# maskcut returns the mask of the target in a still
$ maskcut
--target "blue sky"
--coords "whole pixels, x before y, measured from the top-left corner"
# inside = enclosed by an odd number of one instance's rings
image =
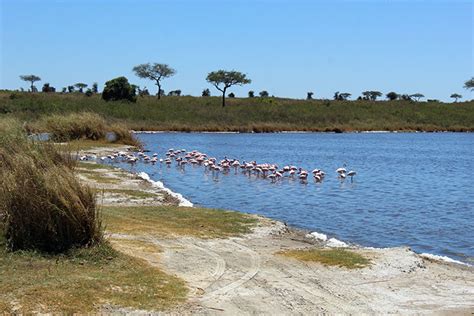
[[[133,66],[145,62],[167,63],[177,70],[177,75],[163,82],[164,91],[180,89],[186,94],[199,95],[204,88],[210,88],[214,95],[218,92],[204,80],[208,72],[219,69],[238,70],[246,73],[253,81],[251,85],[232,89],[239,96],[245,96],[248,90],[266,90],[275,96],[303,98],[312,90],[317,98],[331,98],[335,91],[348,92],[356,96],[366,90],[392,91],[410,94],[420,92],[429,98],[448,100],[451,93],[457,92],[470,99],[473,95],[462,88],[463,82],[473,76],[473,25],[474,1],[360,1],[260,0],[246,1],[206,0],[202,1],[182,0],[163,1],[123,0],[69,1],[63,0],[1,0],[0,89],[17,89],[28,85],[19,79],[19,75],[34,73],[44,80],[36,85],[40,88],[45,81],[58,88],[80,82],[91,84],[97,81],[101,87],[104,82],[117,76],[124,75],[133,83],[147,87],[154,93],[156,89],[152,82],[136,78],[132,71]]]

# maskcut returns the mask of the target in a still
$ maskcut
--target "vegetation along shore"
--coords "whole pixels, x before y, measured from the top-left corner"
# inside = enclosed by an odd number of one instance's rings
[[[386,101],[356,100],[300,100],[269,97],[239,98],[228,98],[226,107],[221,107],[221,97],[162,96],[160,100],[152,96],[139,96],[135,102],[121,101],[105,102],[99,94],[92,94],[88,96],[84,93],[33,93],[5,91],[0,93],[0,112],[2,117],[14,117],[29,124],[31,131],[50,131],[47,122],[53,122],[47,117],[53,115],[57,118],[65,114],[87,112],[99,114],[108,122],[122,124],[125,128],[140,131],[175,131],[190,132],[197,131],[220,132],[228,131],[237,132],[270,132],[293,131],[332,132],[370,131],[437,131],[470,132],[474,131],[474,101],[452,103],[434,102],[419,102],[402,100]]]

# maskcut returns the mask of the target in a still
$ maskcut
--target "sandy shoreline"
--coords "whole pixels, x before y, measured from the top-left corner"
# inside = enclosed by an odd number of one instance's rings
[[[369,267],[353,270],[336,267],[329,267],[316,263],[307,263],[277,255],[279,251],[291,249],[302,249],[327,246],[327,242],[308,236],[306,231],[288,227],[280,222],[257,216],[260,222],[251,234],[225,239],[203,239],[185,237],[161,239],[150,236],[141,236],[144,240],[159,246],[165,251],[154,254],[141,254],[132,249],[119,245],[118,249],[142,259],[184,279],[190,289],[190,296],[187,303],[173,312],[184,314],[222,315],[249,314],[313,314],[317,313],[368,314],[460,314],[471,315],[474,311],[474,267],[441,261],[417,254],[405,247],[379,249],[350,246],[351,250],[370,258],[372,263]],[[96,148],[85,152],[99,155],[107,152],[121,150],[116,148]],[[128,187],[143,188],[142,180],[135,179],[122,183]],[[118,240],[138,237],[122,235],[113,237]],[[151,188],[159,192],[165,189],[159,185]],[[115,203],[112,198],[103,203]],[[105,174],[111,170],[99,169]],[[163,202],[156,201],[157,206]]]

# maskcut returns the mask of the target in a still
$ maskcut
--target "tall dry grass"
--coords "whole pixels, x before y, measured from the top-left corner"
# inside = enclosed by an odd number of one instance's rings
[[[97,141],[98,140],[107,140],[107,133],[112,133],[116,136],[113,142],[136,146],[140,146],[138,140],[133,136],[125,125],[116,123],[110,123],[97,113],[87,112],[81,112],[77,113],[72,113],[65,115],[53,114],[43,116],[34,122],[27,125],[27,129],[31,132],[48,132],[54,141],[66,142],[67,141],[84,139]]]
[[[21,128],[10,122],[11,126],[10,132],[0,134],[0,213],[8,248],[12,250],[36,250],[55,253],[65,251],[73,247],[80,247],[94,244],[102,241],[102,233],[101,222],[94,192],[79,182],[73,171],[75,163],[68,153],[59,153],[53,145],[45,143],[38,143],[27,140],[26,135],[20,133]],[[7,126],[5,122],[0,122],[0,126]]]

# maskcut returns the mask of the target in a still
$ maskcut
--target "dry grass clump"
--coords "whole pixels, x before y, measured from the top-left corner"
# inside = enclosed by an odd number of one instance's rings
[[[79,113],[71,113],[67,115],[60,115],[56,114],[44,116],[35,122],[28,125],[28,129],[32,132],[45,132],[50,133],[53,140],[63,142],[74,140],[91,140],[95,141],[102,140],[106,140],[109,132],[114,134],[112,142],[116,142],[129,145],[138,146],[140,145],[138,141],[130,132],[126,126],[118,123],[112,124],[108,123],[103,117],[98,114],[90,112],[81,112]]]
[[[33,249],[48,252],[62,252],[73,247],[89,245],[99,242],[102,238],[101,224],[98,213],[95,193],[89,188],[81,184],[75,176],[72,169],[75,164],[70,155],[66,153],[59,153],[52,145],[28,141],[24,135],[12,134],[8,134],[0,136],[0,213],[5,227],[4,232],[7,242],[7,247],[12,250],[27,249]]]

